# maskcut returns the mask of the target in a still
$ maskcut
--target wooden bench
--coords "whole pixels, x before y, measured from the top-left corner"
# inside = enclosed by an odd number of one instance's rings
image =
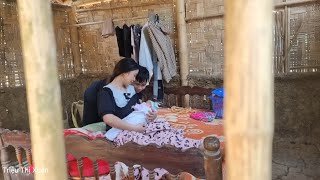
[[[220,143],[218,139],[214,137],[206,137],[204,143],[205,151],[196,148],[192,148],[184,151],[179,150],[172,146],[167,146],[159,148],[154,145],[143,146],[133,143],[128,143],[120,147],[115,147],[111,142],[101,138],[98,138],[91,140],[83,136],[77,135],[70,135],[65,137],[66,152],[75,156],[78,161],[78,167],[81,173],[83,172],[81,157],[89,157],[94,163],[95,179],[98,179],[98,169],[97,160],[100,159],[107,161],[110,165],[110,173],[112,180],[114,180],[116,175],[113,164],[118,161],[125,163],[129,168],[129,179],[134,179],[132,165],[139,164],[150,170],[150,180],[154,179],[154,173],[152,170],[155,168],[163,168],[171,173],[165,176],[168,179],[179,179],[179,172],[188,172],[196,177],[209,179],[210,180],[222,180],[222,160],[220,150]],[[9,169],[14,167],[14,164],[17,164],[16,168],[25,166],[23,162],[22,154],[26,153],[27,166],[33,165],[30,134],[26,132],[16,131],[11,131],[7,129],[0,129],[1,141],[0,145],[1,151],[1,164],[3,169]],[[5,180],[26,180],[33,179],[33,174],[23,173],[12,173],[5,171],[4,176]],[[7,148],[10,146],[14,147],[16,154],[16,160],[9,159]],[[82,175],[79,179],[83,179]]]

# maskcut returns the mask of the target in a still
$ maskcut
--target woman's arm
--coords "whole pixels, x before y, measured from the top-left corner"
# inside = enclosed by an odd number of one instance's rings
[[[130,131],[143,132],[145,131],[145,127],[141,124],[137,125],[133,125],[128,123],[127,122],[122,120],[116,116],[112,114],[107,114],[103,116],[103,121],[110,126],[119,129],[126,130]]]

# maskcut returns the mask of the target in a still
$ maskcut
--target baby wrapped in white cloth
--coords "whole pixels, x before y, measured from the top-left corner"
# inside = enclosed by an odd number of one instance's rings
[[[146,124],[147,122],[147,117],[146,117],[150,110],[151,112],[152,108],[153,110],[157,111],[159,107],[159,103],[151,101],[147,101],[140,104],[135,104],[137,105],[133,106],[134,111],[124,118],[123,120],[131,124],[135,125],[142,124]],[[105,137],[109,140],[113,141],[118,135],[123,130],[115,128],[112,128],[106,132]]]

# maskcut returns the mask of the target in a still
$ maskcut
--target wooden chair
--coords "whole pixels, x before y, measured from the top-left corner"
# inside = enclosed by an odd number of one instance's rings
[[[83,114],[84,102],[85,101],[80,100],[76,102],[73,102],[71,105],[71,114],[73,125],[74,127],[79,128],[77,127],[82,127]]]
[[[115,147],[111,142],[101,138],[90,140],[84,136],[76,135],[70,135],[65,137],[66,152],[71,154],[78,159],[78,168],[81,172],[80,179],[83,179],[82,157],[88,157],[93,161],[95,174],[95,179],[99,179],[98,174],[98,169],[97,160],[100,159],[107,161],[110,165],[110,174],[112,179],[114,180],[116,175],[113,164],[118,161],[125,163],[129,168],[129,178],[130,180],[134,179],[133,169],[133,165],[139,164],[150,170],[150,180],[154,179],[155,174],[152,170],[159,167],[164,168],[170,172],[166,177],[168,179],[179,179],[179,172],[188,172],[197,177],[212,180],[222,180],[222,160],[220,150],[220,143],[218,139],[214,137],[207,137],[204,141],[204,151],[196,148],[192,148],[185,151],[184,152],[172,146],[167,146],[159,148],[154,145],[143,146],[132,143],[128,143],[120,147]],[[5,129],[0,129],[1,139],[0,143],[1,153],[1,163],[4,170],[12,168],[17,164],[16,168],[21,168],[25,166],[23,162],[22,154],[23,150],[26,154],[27,166],[32,165],[31,141],[29,133],[18,131],[12,131]],[[11,173],[5,170],[4,175],[5,180],[26,180],[33,179],[33,174],[23,173]],[[16,163],[9,158],[7,147],[12,146],[15,147],[17,163]]]

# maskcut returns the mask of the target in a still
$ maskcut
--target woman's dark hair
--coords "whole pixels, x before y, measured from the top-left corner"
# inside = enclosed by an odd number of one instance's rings
[[[124,58],[120,60],[116,65],[113,71],[113,73],[109,81],[110,82],[111,82],[115,79],[114,78],[124,73],[131,72],[129,71],[139,70],[139,66],[133,59],[129,58]]]

